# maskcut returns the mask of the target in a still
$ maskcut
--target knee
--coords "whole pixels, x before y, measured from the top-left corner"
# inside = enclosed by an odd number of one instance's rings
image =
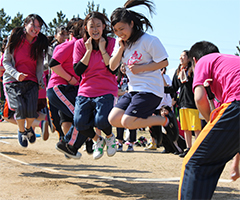
[[[123,117],[121,121],[121,123],[123,126],[124,127],[128,129],[135,129],[133,122],[131,121],[127,118],[125,118]]]

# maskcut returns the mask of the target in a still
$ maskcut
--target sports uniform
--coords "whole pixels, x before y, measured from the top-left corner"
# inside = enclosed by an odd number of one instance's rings
[[[236,56],[217,53],[213,53],[204,56],[197,61],[194,74],[193,88],[203,84],[206,79],[212,79],[210,87],[216,98],[220,101],[221,105],[210,113],[210,120],[201,132],[190,150],[184,159],[183,164],[179,189],[179,199],[211,199],[219,178],[224,168],[225,164],[237,154],[240,150],[240,70],[240,57]]]

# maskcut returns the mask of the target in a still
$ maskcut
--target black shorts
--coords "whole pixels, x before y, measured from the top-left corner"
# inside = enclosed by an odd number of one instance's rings
[[[115,107],[125,110],[125,114],[127,115],[145,119],[152,115],[152,114],[156,109],[159,105],[162,99],[163,98],[159,97],[152,93],[142,92],[128,92],[130,93],[125,93],[115,106]]]

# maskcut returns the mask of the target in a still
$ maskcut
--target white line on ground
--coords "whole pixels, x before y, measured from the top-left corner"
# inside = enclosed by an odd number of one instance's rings
[[[110,180],[123,181],[127,181],[144,182],[176,182],[180,180],[180,178],[179,177],[167,178],[159,179],[161,178],[153,178],[155,179],[149,178],[133,178],[127,177],[129,178],[122,177],[124,178],[113,177],[107,176],[89,175],[79,175],[67,172],[62,172],[58,170],[51,169],[49,168],[41,167],[13,158],[2,153],[0,153],[0,155],[13,161],[26,165],[41,169],[46,171],[50,171],[55,173],[66,174],[74,176],[78,176],[80,178],[105,179]],[[228,183],[233,181],[231,180],[223,179],[219,179],[219,182],[224,182]]]

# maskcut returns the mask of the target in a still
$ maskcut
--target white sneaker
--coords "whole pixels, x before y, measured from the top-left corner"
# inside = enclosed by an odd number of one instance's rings
[[[93,157],[94,159],[98,159],[102,157],[104,152],[103,151],[104,145],[105,147],[105,142],[104,138],[100,137],[101,138],[98,138],[97,142],[94,142],[93,147],[94,151],[93,153]]]
[[[112,132],[112,137],[108,138],[105,138],[107,149],[107,155],[110,156],[114,156],[117,150],[116,139],[115,140],[115,136]]]

